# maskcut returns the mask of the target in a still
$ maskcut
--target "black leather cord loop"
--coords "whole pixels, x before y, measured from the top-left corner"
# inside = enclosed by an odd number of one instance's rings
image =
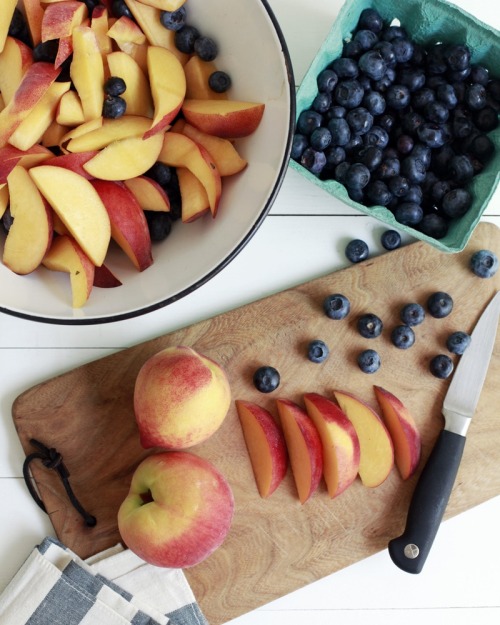
[[[56,471],[61,479],[66,492],[71,503],[84,520],[85,524],[89,527],[94,527],[97,522],[96,518],[84,509],[76,497],[70,485],[69,480],[70,473],[63,461],[63,457],[56,449],[46,447],[43,443],[31,438],[30,443],[39,450],[28,455],[23,464],[23,476],[27,487],[32,497],[36,503],[43,511],[47,513],[46,508],[35,487],[29,471],[30,463],[36,459],[40,460],[45,467]]]

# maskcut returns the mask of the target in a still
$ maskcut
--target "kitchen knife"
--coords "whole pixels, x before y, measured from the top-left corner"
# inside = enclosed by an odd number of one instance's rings
[[[472,333],[470,345],[461,357],[444,400],[442,411],[445,420],[445,424],[419,478],[409,507],[405,530],[401,536],[390,541],[388,546],[390,556],[395,564],[404,571],[411,573],[420,573],[428,555],[439,527],[449,499],[462,456],[468,427],[475,411],[487,372],[494,345],[500,314],[500,291],[498,291],[483,312]]]

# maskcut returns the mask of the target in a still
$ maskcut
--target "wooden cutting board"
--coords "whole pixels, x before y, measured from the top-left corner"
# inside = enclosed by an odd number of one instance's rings
[[[71,483],[82,504],[99,519],[96,527],[88,530],[71,507],[55,472],[33,463],[33,475],[58,537],[83,558],[119,542],[116,520],[118,506],[126,494],[134,468],[145,455],[139,443],[132,407],[134,379],[144,361],[162,348],[175,344],[189,345],[220,362],[229,374],[233,397],[255,401],[275,412],[274,397],[285,397],[300,403],[303,392],[319,392],[331,397],[333,388],[351,391],[377,409],[372,384],[378,384],[393,392],[408,406],[422,433],[424,461],[442,425],[440,407],[449,381],[437,380],[428,371],[428,361],[435,353],[446,353],[445,339],[454,330],[471,331],[485,305],[500,287],[500,273],[488,280],[474,276],[468,265],[472,252],[483,247],[500,253],[500,229],[482,222],[464,252],[449,256],[421,241],[298,286],[243,307],[87,364],[27,390],[13,404],[13,419],[26,454],[34,450],[28,441],[33,437],[60,451],[71,474]],[[221,428],[209,441],[191,450],[215,463],[228,478],[235,494],[236,510],[233,525],[225,544],[202,564],[184,571],[202,608],[212,625],[223,623],[385,548],[388,541],[402,530],[415,478],[403,483],[395,468],[387,480],[375,489],[364,488],[358,480],[338,498],[330,500],[324,486],[304,505],[299,504],[290,470],[280,488],[267,500],[262,500],[257,492],[234,404]],[[496,458],[500,442],[498,414],[500,363],[500,336],[498,338],[477,414],[470,428],[464,457],[446,515],[452,516],[500,494],[500,475]],[[405,302],[424,302],[436,290],[448,291],[456,302],[451,316],[440,320],[429,317],[416,329],[416,344],[409,350],[399,350],[390,344],[389,335]],[[278,390],[268,396],[258,393],[251,384],[254,370],[265,363],[278,368],[282,381]],[[342,321],[331,321],[322,311],[323,298],[334,291],[347,295],[352,305],[350,316]],[[355,326],[359,313],[373,312],[384,320],[385,330],[379,339],[367,340],[358,335]],[[356,355],[367,346],[379,350],[383,367],[374,375],[363,374],[356,365]],[[332,350],[329,359],[321,365],[310,363],[304,354],[309,340],[324,339]]]

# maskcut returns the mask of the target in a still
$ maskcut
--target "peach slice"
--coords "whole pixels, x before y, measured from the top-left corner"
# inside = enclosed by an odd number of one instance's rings
[[[85,119],[82,104],[79,96],[75,91],[70,90],[61,97],[56,116],[56,120],[59,124],[73,127],[81,124],[85,122]]]
[[[25,44],[19,40],[10,36],[6,39],[4,48],[0,55],[0,91],[2,95],[5,106],[10,102],[18,88],[27,70],[33,63],[33,57],[31,49]]]
[[[104,118],[100,126],[76,137],[71,138],[69,141],[64,140],[64,144],[67,151],[72,152],[79,152],[93,150],[99,150],[111,144],[112,142],[131,137],[143,137],[144,133],[149,129],[151,122],[150,118],[139,116],[125,115],[116,119],[110,119]]]
[[[17,5],[17,0],[3,0],[2,5],[2,9],[0,12],[0,52],[3,50],[8,34],[9,29],[12,18]]]
[[[80,25],[88,15],[87,7],[84,3],[77,0],[66,0],[63,2],[51,4],[46,7],[43,16],[41,27],[41,38],[42,42],[66,37],[71,35],[75,27]]]
[[[219,172],[222,177],[232,175],[238,173],[244,169],[248,163],[245,159],[241,157],[231,141],[211,135],[207,134],[184,122],[181,132],[205,148],[213,158]]]
[[[190,55],[180,52],[175,45],[175,32],[171,30],[164,28],[160,20],[161,10],[138,1],[139,0],[125,0],[126,4],[145,35],[150,45],[165,48],[171,51],[179,60],[184,66]]]
[[[53,120],[41,137],[40,144],[48,148],[60,146],[59,145],[62,139],[67,133],[70,127],[59,124],[56,120]]]
[[[185,2],[187,0],[140,0],[143,4],[151,6],[161,10],[170,12],[178,10]]]
[[[315,393],[306,393],[304,397],[305,406],[308,414],[317,427],[323,446],[324,468],[324,476],[330,498],[338,496],[356,479],[358,473],[360,461],[360,444],[355,430],[352,424],[336,404],[325,397]]]
[[[0,183],[0,218],[3,216],[8,206],[10,201],[9,190],[7,183]]]
[[[258,490],[261,497],[266,498],[273,494],[286,475],[288,457],[284,435],[269,411],[252,402],[236,400],[236,406]]]
[[[68,230],[75,239],[94,265],[100,266],[103,262],[107,252],[111,235],[110,220],[107,211],[98,194],[89,181],[82,176],[66,168],[53,166],[41,165],[28,170],[31,176],[40,191],[58,215]]]
[[[188,169],[184,167],[176,167],[181,197],[181,218],[184,223],[189,223],[210,212],[210,205],[207,193],[204,187],[195,175]]]
[[[103,288],[115,288],[122,285],[122,283],[111,271],[105,264],[95,268],[93,284],[94,287]]]
[[[146,43],[146,36],[138,25],[131,19],[125,16],[120,16],[108,30],[107,32],[107,36],[117,42],[117,44],[131,43],[140,45]]]
[[[198,55],[192,55],[184,66],[186,78],[186,98],[191,99],[228,99],[228,92],[218,93],[212,90],[209,86],[209,78],[212,73],[217,71],[217,67],[213,61],[202,61]]]
[[[278,399],[276,402],[283,430],[292,470],[300,502],[304,504],[318,488],[323,472],[323,455],[321,439],[315,425],[305,412],[294,402],[284,399]]]
[[[52,152],[46,148],[38,144],[25,151],[22,151],[12,146],[8,145],[0,149],[0,184],[6,183],[8,175],[16,165],[20,165],[27,169],[42,162],[47,159],[53,156]]]
[[[55,119],[58,105],[61,97],[70,90],[71,82],[54,82],[49,87],[42,97],[27,116],[17,127],[11,135],[8,142],[15,147],[23,151],[27,150],[40,141],[44,133],[50,125]]]
[[[91,176],[105,180],[122,180],[136,177],[142,175],[155,164],[162,149],[163,141],[163,135],[159,133],[147,139],[139,137],[130,137],[112,142],[102,150],[92,159],[85,164],[84,168]]]
[[[40,100],[60,73],[60,69],[55,69],[51,64],[43,62],[38,62],[32,64],[27,70],[23,77],[21,82],[12,99],[0,113],[0,147],[6,146],[9,138],[14,131],[29,114]]]
[[[153,263],[150,234],[144,212],[134,196],[123,183],[104,180],[92,180],[91,184],[97,192],[107,210],[111,225],[111,236],[121,248],[139,271],[143,271]]]
[[[161,185],[154,180],[146,176],[138,176],[138,177],[122,181],[125,185],[132,193],[143,210],[147,210],[163,212],[170,212],[170,203],[168,195]]]
[[[368,487],[376,487],[383,483],[388,476],[394,464],[394,450],[392,440],[386,427],[375,411],[363,401],[350,393],[341,391],[334,391],[334,395],[342,410],[355,428],[360,443],[360,456],[359,475],[363,484]]]
[[[61,150],[66,153],[68,152],[65,147],[70,140],[81,136],[101,127],[103,124],[104,118],[100,117],[88,121],[83,123],[78,126],[71,128],[62,138],[59,144]]]
[[[186,90],[186,81],[183,66],[175,55],[167,49],[156,46],[149,46],[147,53],[147,57],[149,81],[154,105],[154,116],[151,129],[145,134],[146,138],[155,133],[165,130],[169,123],[176,117],[182,105]]]
[[[70,75],[81,101],[85,120],[90,120],[101,116],[104,98],[104,85],[105,75],[103,61],[96,34],[89,26],[78,26],[72,30],[73,44],[73,58],[70,69]]]
[[[248,102],[235,100],[203,100],[185,99],[182,107],[182,111],[187,122],[205,133],[228,139],[233,139],[247,136],[253,133],[259,125],[263,116],[265,108],[263,103]]]
[[[55,154],[43,162],[46,165],[61,167],[72,171],[90,180],[92,177],[84,170],[83,165],[98,154],[98,150],[84,152],[63,154],[55,156]]]
[[[41,41],[41,28],[44,10],[44,7],[41,5],[40,0],[24,0],[23,3],[26,19],[33,43],[34,46],[38,45]]]
[[[20,166],[16,166],[9,175],[7,180],[10,199],[10,210],[13,220],[6,239],[3,254],[3,263],[14,272],[21,275],[31,273],[39,266],[52,241],[53,226],[52,221],[52,210],[35,185],[26,170]]]
[[[73,52],[73,40],[72,35],[68,35],[68,36],[60,38],[56,58],[54,63],[54,67],[58,68],[70,57]]]
[[[381,410],[384,421],[389,431],[393,441],[395,453],[395,462],[403,480],[405,480],[412,476],[419,464],[421,453],[421,436],[414,420],[408,410],[398,398],[385,389],[379,386],[374,386],[375,394]]]
[[[120,77],[125,81],[126,89],[122,96],[126,103],[126,111],[127,115],[134,115],[152,118],[153,114],[153,104],[148,79],[137,62],[129,55],[121,51],[109,53],[107,59],[110,75]]]
[[[94,31],[104,62],[108,54],[112,53],[113,48],[111,39],[108,34],[109,24],[108,15],[108,11],[106,7],[102,5],[97,5],[92,11],[90,27]]]
[[[74,239],[70,236],[62,235],[55,238],[51,247],[43,259],[42,264],[49,270],[65,272],[70,274],[70,279],[72,295],[72,304],[73,308],[80,308],[86,303],[92,290],[94,278],[94,273],[95,269],[93,264],[85,253]]]
[[[164,135],[163,143],[158,160],[170,166],[179,167],[185,167],[191,171],[200,181],[204,187],[207,193],[212,216],[215,217],[217,212],[221,194],[221,178],[216,166],[210,154],[200,145],[188,137],[184,135],[172,132],[168,132]]]

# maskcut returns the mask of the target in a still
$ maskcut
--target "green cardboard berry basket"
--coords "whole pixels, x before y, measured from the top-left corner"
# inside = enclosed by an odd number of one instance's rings
[[[395,18],[406,28],[413,40],[422,45],[440,42],[451,43],[465,43],[471,50],[472,62],[481,64],[487,67],[492,77],[500,77],[500,32],[454,5],[443,0],[347,0],[341,9],[330,31],[311,64],[297,93],[297,117],[305,109],[309,108],[318,90],[316,80],[319,73],[342,53],[343,42],[349,39],[357,24],[361,12],[366,8],[376,8],[385,21],[392,22]],[[414,237],[425,241],[444,252],[458,252],[464,248],[496,189],[500,175],[500,127],[487,134],[496,146],[495,154],[481,173],[475,176],[468,187],[474,198],[473,203],[466,215],[450,223],[447,235],[439,240],[430,237],[413,228],[398,223],[390,211],[382,206],[366,207],[350,199],[344,186],[333,180],[322,181],[294,160],[290,160],[290,166],[331,195],[354,208]]]

